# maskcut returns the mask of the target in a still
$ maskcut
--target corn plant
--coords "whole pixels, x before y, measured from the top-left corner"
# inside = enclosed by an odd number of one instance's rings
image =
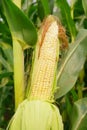
[[[87,51],[87,16],[87,4],[86,0],[78,0],[74,1],[60,0],[52,1],[54,0],[38,0],[34,1],[24,0],[1,0],[0,5],[0,91],[1,98],[0,103],[0,114],[2,118],[0,119],[1,125],[0,127],[5,128],[8,130],[39,130],[37,129],[46,130],[87,130],[86,120],[87,122],[87,110],[86,77],[86,71],[87,67],[86,63]],[[7,120],[4,112],[9,110],[10,109],[9,118],[7,113]],[[8,110],[6,110],[6,102],[8,107]],[[9,100],[12,103],[9,106]]]

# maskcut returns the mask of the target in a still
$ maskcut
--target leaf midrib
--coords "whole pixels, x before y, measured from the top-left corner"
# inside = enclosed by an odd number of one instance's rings
[[[76,43],[77,45],[75,47],[72,52],[72,50],[69,56],[67,56],[67,58],[65,59],[65,61],[61,67],[59,72],[57,76],[57,80],[59,79],[65,67],[65,66],[67,64],[67,61],[70,59],[71,56],[73,55],[74,52],[74,53],[78,46],[84,38],[85,39],[86,36],[87,36],[87,34],[82,37],[80,40],[79,39],[76,41],[77,43]],[[79,40],[80,42],[78,42]],[[75,43],[74,43],[75,44]]]
[[[81,124],[82,119],[84,118],[87,113],[87,110],[85,113],[84,111],[84,115],[83,113],[81,117],[80,115],[80,118],[76,126],[75,130],[77,130],[78,129],[80,124]]]

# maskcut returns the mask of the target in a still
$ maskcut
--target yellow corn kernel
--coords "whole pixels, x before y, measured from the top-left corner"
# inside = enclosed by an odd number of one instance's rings
[[[56,20],[53,20],[50,24],[50,25],[45,33],[45,35],[43,39],[42,45],[40,46],[39,55],[37,60],[34,65],[32,77],[31,82],[31,87],[30,94],[29,98],[31,99],[35,99],[50,100],[52,98],[53,94],[52,94],[54,78],[55,78],[55,71],[57,64],[59,50],[58,33],[58,25]]]

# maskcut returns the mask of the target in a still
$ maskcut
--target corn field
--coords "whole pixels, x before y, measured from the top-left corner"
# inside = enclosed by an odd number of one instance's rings
[[[87,0],[0,0],[0,130],[87,130]]]

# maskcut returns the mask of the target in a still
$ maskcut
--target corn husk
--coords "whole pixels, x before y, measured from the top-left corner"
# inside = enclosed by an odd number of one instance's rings
[[[61,116],[57,107],[49,102],[37,100],[29,101],[30,100],[25,100],[24,102],[20,104],[11,122],[10,123],[8,128],[6,129],[9,130],[63,130],[63,125]]]

